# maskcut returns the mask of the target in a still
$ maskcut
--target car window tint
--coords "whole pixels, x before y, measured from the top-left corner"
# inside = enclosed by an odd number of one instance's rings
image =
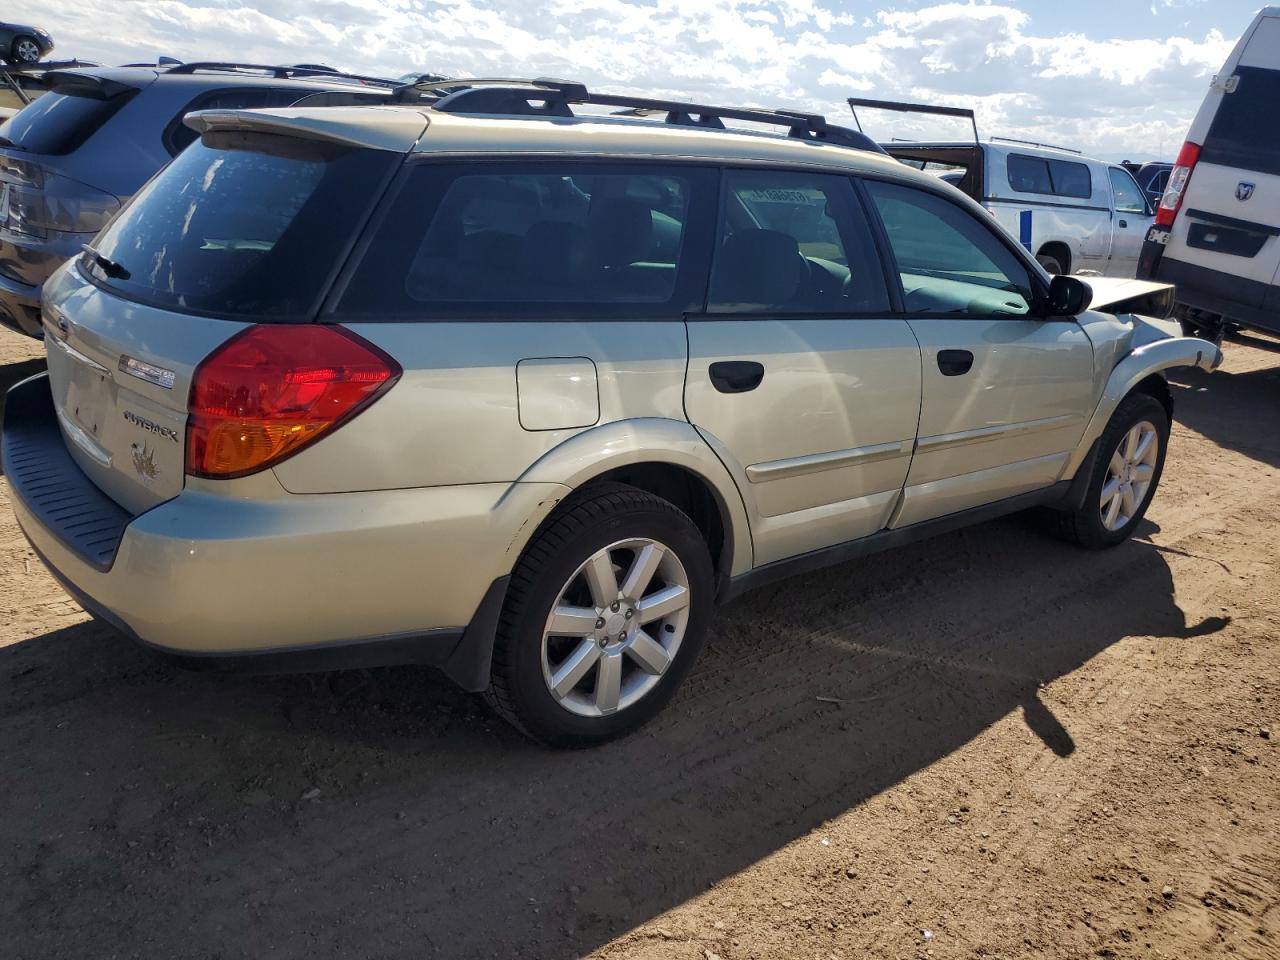
[[[958,205],[935,194],[900,185],[874,181],[866,184],[886,229],[902,280],[905,309],[911,313],[1022,317],[1030,312],[1033,295],[1029,272],[1020,259],[987,226]]]
[[[169,152],[175,155],[197,139],[200,134],[182,122],[185,115],[196,110],[219,109],[248,109],[290,106],[296,102],[306,91],[278,88],[246,88],[224,89],[207,92],[192,100],[172,120],[163,134],[164,145]]]
[[[1048,162],[1054,195],[1084,199],[1090,198],[1092,194],[1091,176],[1089,168],[1086,164],[1070,161],[1052,160]]]
[[[0,126],[0,137],[24,152],[57,156],[71,154],[99,129],[138,92],[130,90],[105,99],[52,92],[41,95]]]
[[[1045,159],[1012,154],[1007,157],[1008,178],[1011,189],[1018,192],[1053,194],[1053,186],[1049,173],[1048,163]]]
[[[1108,168],[1108,170],[1114,195],[1114,204],[1117,212],[1121,212],[1145,214],[1147,209],[1145,200],[1140,189],[1129,173],[1121,168]]]
[[[1199,161],[1280,176],[1280,125],[1272,120],[1280,110],[1280,70],[1241,66],[1236,68],[1237,86],[1234,92],[1222,94],[1219,105],[1203,145]]]
[[[211,132],[184,151],[140,191],[94,242],[98,253],[118,266],[109,274],[86,258],[80,263],[95,281],[127,298],[181,312],[272,322],[310,319],[349,244],[372,205],[372,193],[401,158],[397,154],[261,134]]]
[[[803,173],[729,170],[725,188],[707,306],[713,312],[855,313],[888,311],[889,303],[882,268],[867,224],[846,177]]]
[[[677,316],[690,308],[690,276],[681,276],[696,183],[713,203],[711,169],[549,162],[486,166],[423,163],[411,169],[341,297],[337,312],[345,317],[439,317],[496,313],[508,316],[534,314]]]

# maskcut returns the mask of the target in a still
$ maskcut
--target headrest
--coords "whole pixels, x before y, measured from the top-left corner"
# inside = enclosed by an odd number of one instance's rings
[[[547,285],[566,285],[581,276],[587,248],[585,230],[578,225],[562,221],[540,221],[531,225],[524,239],[520,255],[519,270],[521,275],[537,283]]]
[[[648,205],[640,201],[627,198],[606,198],[593,201],[588,219],[592,258],[598,263],[608,266],[625,266],[646,259],[651,249],[653,228],[652,213]]]
[[[711,301],[717,304],[783,305],[794,298],[806,274],[806,263],[793,236],[776,231],[754,228],[735,232],[726,239],[716,259],[711,285]]]

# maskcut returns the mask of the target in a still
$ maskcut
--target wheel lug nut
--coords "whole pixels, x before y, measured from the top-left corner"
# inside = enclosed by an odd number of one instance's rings
[[[595,623],[595,628],[600,629],[604,627],[606,622],[603,618],[598,618]]]
[[[634,610],[628,609],[625,614],[625,619],[631,619],[634,614]]]
[[[607,637],[603,637],[599,639],[599,645],[602,649],[607,646],[609,641]]]
[[[620,606],[619,602],[615,600],[611,605],[611,609],[613,612],[617,612]]]

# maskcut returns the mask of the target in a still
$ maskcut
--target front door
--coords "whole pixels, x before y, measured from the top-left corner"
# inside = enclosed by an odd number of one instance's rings
[[[1114,277],[1132,278],[1136,275],[1137,262],[1151,219],[1144,194],[1128,171],[1120,167],[1109,167],[1108,171],[1113,201],[1113,215],[1114,231],[1107,275]]]
[[[889,525],[901,527],[1049,486],[1056,481],[1081,436],[1093,406],[1093,359],[1091,343],[1074,319],[1032,317],[1033,288],[1029,268],[985,222],[952,201],[930,191],[881,182],[867,182],[867,188],[882,219],[897,262],[908,321],[922,351],[923,396],[917,445],[900,506]]]
[[[755,564],[760,565],[873,533],[885,527],[900,495],[910,464],[920,405],[920,354],[907,321],[892,317],[884,275],[864,214],[848,180],[834,175],[754,170],[727,170],[706,313],[688,318],[689,362],[684,401],[688,417],[734,473],[752,522]]]

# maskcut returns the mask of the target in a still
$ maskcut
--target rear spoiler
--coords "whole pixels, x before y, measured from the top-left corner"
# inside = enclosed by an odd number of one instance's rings
[[[146,75],[144,84],[133,85],[97,75],[93,73],[69,70],[52,70],[45,73],[43,77],[51,92],[100,100],[110,100],[122,94],[133,92],[155,79],[153,74]]]
[[[335,106],[302,111],[291,108],[264,110],[205,110],[189,113],[183,119],[184,124],[202,134],[217,131],[233,131],[267,133],[307,140],[406,153],[413,148],[427,127],[427,117],[419,111],[395,107],[364,106],[360,107]]]

